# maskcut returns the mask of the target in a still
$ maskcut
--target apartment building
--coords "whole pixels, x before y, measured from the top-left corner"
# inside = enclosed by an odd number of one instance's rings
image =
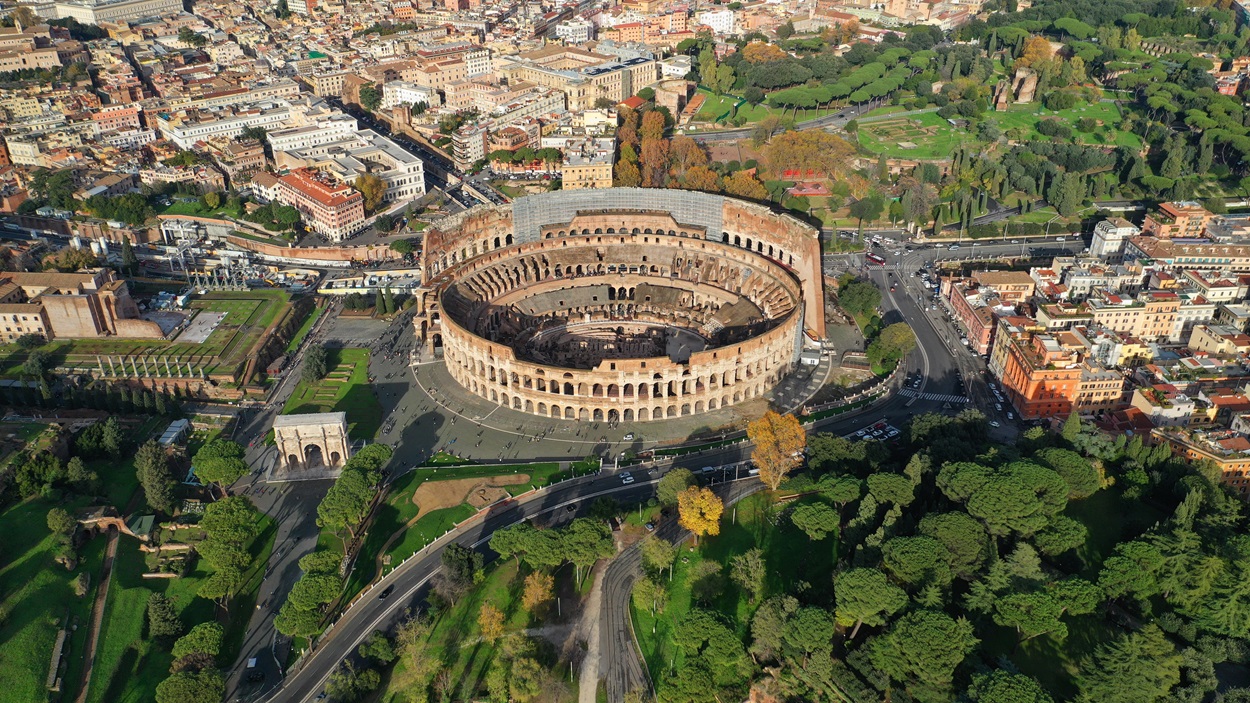
[[[610,188],[612,184],[612,169],[614,161],[615,139],[590,139],[578,145],[565,148],[562,166],[562,187],[567,190],[598,188]]]
[[[364,228],[365,224],[363,195],[345,184],[333,182],[328,176],[309,169],[298,169],[278,178],[275,199],[300,211],[307,225],[332,242],[340,242]]]
[[[330,175],[340,183],[352,183],[360,175],[371,174],[379,177],[387,187],[382,202],[389,203],[418,199],[426,193],[423,165],[420,159],[385,137],[371,130],[361,130],[348,138],[311,147],[275,153],[276,166],[280,169],[307,169]]]
[[[1250,273],[1250,245],[1231,243],[1195,243],[1181,242],[1149,236],[1138,236],[1127,241],[1125,245],[1125,260],[1148,261],[1157,267],[1174,268],[1188,267],[1219,271],[1223,273]]]
[[[1140,228],[1125,219],[1116,217],[1100,221],[1094,227],[1090,249],[1091,256],[1100,258],[1115,262],[1121,260],[1124,250],[1124,245],[1127,240],[1140,234]]]
[[[35,9],[46,19],[63,19],[72,18],[81,23],[98,25],[103,22],[125,22],[142,19],[182,13],[184,9],[181,0],[80,0],[76,1],[60,1],[46,5],[36,5]]]
[[[349,115],[337,112],[322,115],[308,123],[270,131],[265,138],[274,153],[308,148],[349,138],[359,130],[357,119]]]
[[[435,106],[440,104],[439,94],[433,88],[405,81],[391,81],[384,84],[382,98],[380,105],[381,109],[389,109],[399,104]]]
[[[1142,233],[1148,235],[1166,239],[1181,238],[1199,238],[1203,236],[1208,225],[1216,216],[1199,203],[1191,201],[1161,203],[1156,210],[1150,212],[1146,215],[1142,228]]]
[[[1250,494],[1250,442],[1245,435],[1231,430],[1197,430],[1166,428],[1156,428],[1150,433],[1155,442],[1162,442],[1171,446],[1174,454],[1195,462],[1210,462],[1220,469],[1223,484],[1244,497]]]
[[[1230,326],[1201,324],[1194,327],[1187,343],[1189,349],[1193,352],[1199,352],[1217,356],[1236,356],[1250,353],[1250,336],[1240,330]]]
[[[1071,332],[1059,332],[1054,334],[1034,333],[1019,329],[1008,323],[1001,323],[995,338],[995,347],[1002,350],[994,355],[1002,361],[1002,370],[999,379],[1007,396],[1024,420],[1063,417],[1073,412],[1083,372],[1081,361],[1072,344],[1066,344],[1064,338],[1073,336]]]
[[[1095,324],[1148,340],[1166,339],[1171,336],[1180,304],[1180,298],[1174,291],[1146,291],[1135,298],[1124,296],[1107,291],[1098,291],[1098,295],[1083,304]]]
[[[577,111],[595,107],[596,101],[602,98],[617,104],[658,79],[659,71],[658,64],[650,53],[605,44],[597,45],[595,53],[574,47],[555,45],[501,59],[498,74],[509,82],[522,81],[556,89],[566,94],[568,110]]]

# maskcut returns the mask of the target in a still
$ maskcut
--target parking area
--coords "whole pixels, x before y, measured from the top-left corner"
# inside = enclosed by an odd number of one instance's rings
[[[901,431],[886,421],[882,420],[875,423],[850,434],[844,435],[846,439],[854,441],[867,440],[886,441],[896,439],[901,435]]]

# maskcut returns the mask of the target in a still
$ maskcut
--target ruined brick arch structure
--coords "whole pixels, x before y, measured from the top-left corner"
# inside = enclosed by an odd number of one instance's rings
[[[804,333],[817,338],[824,335],[818,232],[803,223],[754,204],[702,193],[613,188],[608,198],[588,200],[581,194],[567,202],[560,192],[527,198],[510,205],[473,208],[428,232],[414,330],[429,346],[441,348],[449,372],[466,390],[486,400],[522,412],[575,421],[652,421],[713,411],[764,395],[794,368]],[[630,203],[630,207],[602,207],[615,201]]]

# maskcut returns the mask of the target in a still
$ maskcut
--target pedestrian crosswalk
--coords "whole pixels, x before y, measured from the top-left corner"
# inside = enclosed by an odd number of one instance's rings
[[[910,389],[904,389],[900,391],[900,395],[907,397],[939,402],[950,403],[964,403],[969,402],[967,398],[961,395],[926,393],[918,393],[914,390]]]

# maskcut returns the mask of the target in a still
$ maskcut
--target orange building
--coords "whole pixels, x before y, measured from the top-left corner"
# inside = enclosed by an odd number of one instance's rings
[[[1191,461],[1208,461],[1218,466],[1221,472],[1221,482],[1244,498],[1250,493],[1250,444],[1245,435],[1229,430],[1206,431],[1165,428],[1156,428],[1150,435],[1155,442],[1164,442],[1172,447],[1174,454],[1183,456]]]
[[[302,168],[280,177],[276,187],[277,200],[299,210],[305,221],[311,228],[331,241],[338,242],[351,236],[364,227],[364,201],[361,193],[344,184],[333,182],[330,177],[315,170]]]
[[[1003,364],[1000,380],[1009,399],[1025,420],[1052,417],[1064,417],[1072,412],[1081,382],[1082,370],[1079,355],[1059,342],[1059,335],[1030,333],[1008,324],[1001,324],[995,339],[995,348],[1002,344],[1003,350],[1000,356]]]
[[[1206,227],[1216,216],[1197,202],[1187,201],[1161,203],[1157,210],[1147,214],[1142,227],[1142,233],[1161,238],[1195,238],[1204,236]]]

